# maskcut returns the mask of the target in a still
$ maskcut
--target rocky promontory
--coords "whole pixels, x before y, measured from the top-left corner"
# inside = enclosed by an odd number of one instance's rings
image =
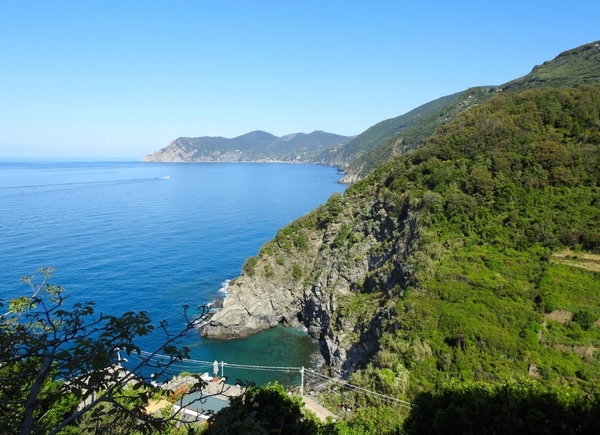
[[[287,326],[304,325],[312,337],[320,341],[323,355],[328,364],[338,373],[348,373],[358,361],[362,361],[377,350],[378,308],[375,307],[370,320],[340,315],[355,293],[361,291],[371,291],[376,288],[388,291],[405,285],[410,277],[409,253],[417,238],[417,216],[406,206],[399,215],[385,202],[364,197],[359,199],[334,195],[327,203],[279,232],[275,239],[263,246],[258,256],[248,259],[240,276],[232,281],[222,307],[200,331],[204,337],[223,339],[242,337],[282,324]]]

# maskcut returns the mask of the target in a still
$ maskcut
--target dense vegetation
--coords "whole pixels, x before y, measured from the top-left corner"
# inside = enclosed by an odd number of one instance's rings
[[[224,409],[212,418],[209,425],[203,433],[207,435],[237,435],[275,433],[294,435],[315,435],[320,433],[321,426],[316,418],[304,410],[301,398],[288,395],[283,386],[276,383],[261,388],[250,385],[242,396],[230,398],[230,406]]]
[[[378,330],[379,349],[365,365],[350,376],[352,383],[389,395],[416,401],[421,410],[424,391],[437,408],[452,407],[446,393],[433,393],[448,379],[485,383],[527,378],[548,386],[554,395],[561,395],[552,386],[569,386],[597,396],[600,383],[600,257],[589,253],[600,253],[600,87],[583,86],[573,89],[539,89],[516,94],[499,94],[486,104],[471,109],[437,131],[420,150],[382,165],[371,177],[351,187],[344,198],[334,199],[320,211],[320,216],[345,220],[344,228],[360,228],[338,209],[339,202],[358,210],[360,202],[381,202],[391,214],[405,215],[409,209],[419,214],[419,246],[406,260],[413,268],[407,286],[372,285],[386,280],[365,280],[356,295],[342,300],[331,327],[344,329],[353,318],[358,341],[366,339],[366,331]],[[471,407],[464,404],[462,433],[492,432],[502,426],[474,429],[466,426],[480,424],[493,406],[483,393],[489,387],[477,387],[467,396],[487,409],[477,422],[464,416]],[[324,399],[339,410],[382,405],[358,394],[330,395]],[[437,433],[452,433],[458,410],[450,411],[438,423]],[[433,427],[414,428],[428,419],[427,415],[409,420],[412,433],[433,433]],[[382,268],[389,280],[398,266],[392,260]],[[346,251],[352,253],[351,238],[340,233]],[[581,405],[586,397],[579,394],[579,416],[591,411]],[[559,425],[570,425],[562,417],[572,411],[555,414]],[[530,415],[519,422],[520,429],[535,422]],[[527,397],[519,399],[522,405],[539,403]],[[400,416],[406,413],[400,409],[387,414]],[[555,415],[552,406],[544,407],[546,413]],[[447,398],[444,406],[438,394]]]
[[[438,113],[441,109],[454,102],[460,98],[461,92],[442,97],[422,105],[402,115],[379,122],[354,138],[344,145],[324,152],[318,159],[326,164],[345,166],[347,163],[352,162],[361,157],[372,149],[394,136],[399,132],[411,126],[419,123],[433,115]]]
[[[264,247],[257,262],[264,256],[300,260],[306,241],[320,230],[325,234],[320,254],[349,266],[362,264],[367,244],[370,271],[365,279],[355,283],[355,293],[340,293],[328,327],[332,337],[345,337],[361,348],[376,341],[375,351],[350,376],[351,383],[411,402],[453,379],[466,383],[500,383],[515,379],[535,380],[528,394],[545,387],[545,398],[570,385],[575,396],[597,395],[600,381],[600,228],[600,86],[584,85],[575,88],[530,90],[520,93],[499,93],[487,102],[470,108],[439,129],[419,149],[381,165],[371,176],[351,186],[343,196],[335,195],[326,204],[278,233],[277,237]],[[381,408],[383,403],[352,392],[335,391],[322,397],[330,406],[356,417],[364,407],[375,406],[380,414],[380,424],[402,420],[406,410]],[[308,287],[322,272],[311,269],[304,277]],[[392,423],[386,433],[397,433],[400,429]],[[415,222],[416,236],[411,236],[411,222]],[[375,244],[372,234],[382,234]]]
[[[600,329],[593,324],[600,316],[600,283],[598,272],[556,263],[552,253],[568,248],[600,252],[600,124],[600,88],[585,86],[567,90],[533,90],[518,94],[499,94],[487,104],[469,110],[438,131],[423,148],[406,157],[399,158],[377,170],[371,178],[350,188],[349,196],[378,195],[391,207],[406,204],[420,211],[420,248],[410,258],[414,267],[413,279],[401,298],[392,292],[368,294],[392,313],[384,323],[379,354],[365,369],[369,374],[392,370],[397,378],[406,368],[410,374],[410,392],[431,387],[448,377],[470,380],[496,380],[529,376],[555,383],[577,384],[583,389],[593,389],[600,383],[600,359],[596,349],[600,344]],[[567,311],[574,317],[559,321],[549,314],[557,309]],[[374,387],[381,376],[363,376]]]
[[[459,114],[473,106],[485,102],[498,91],[495,87],[476,87],[454,95],[436,101],[441,103],[434,106],[427,105],[429,110],[420,112],[418,121],[405,125],[400,129],[389,131],[394,134],[386,137],[374,146],[365,150],[352,159],[347,170],[350,174],[354,174],[362,179],[374,171],[377,167],[396,156],[420,148],[423,144],[434,132],[439,127],[450,122]],[[351,142],[345,146],[349,146]]]
[[[595,434],[600,424],[600,396],[590,396],[567,388],[545,387],[533,382],[508,382],[493,384],[456,382],[447,384],[435,391],[418,394],[413,408],[404,426],[407,434],[413,435],[424,434],[496,434],[500,433],[523,434]]]

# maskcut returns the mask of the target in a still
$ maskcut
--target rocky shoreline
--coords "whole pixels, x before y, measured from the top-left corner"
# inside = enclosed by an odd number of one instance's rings
[[[300,247],[288,244],[280,236],[264,246],[257,258],[253,259],[253,267],[245,269],[239,277],[231,281],[223,305],[200,329],[202,336],[215,339],[228,339],[244,337],[278,325],[293,326],[303,325],[311,336],[319,341],[322,355],[332,372],[344,376],[349,374],[357,364],[365,361],[378,350],[378,333],[382,317],[376,310],[368,324],[351,317],[343,318],[337,315],[338,309],[362,287],[375,287],[388,290],[404,286],[409,278],[411,268],[406,258],[416,240],[417,218],[406,206],[402,213],[367,199],[362,216],[341,216],[321,228],[296,228],[290,237],[304,240]],[[339,237],[350,225],[353,230],[353,242],[350,249],[339,246]],[[383,244],[391,248],[383,251]],[[301,219],[312,219],[310,215]]]

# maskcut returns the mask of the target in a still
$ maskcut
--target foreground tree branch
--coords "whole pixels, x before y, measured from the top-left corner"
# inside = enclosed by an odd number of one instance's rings
[[[29,285],[32,294],[11,300],[5,313],[0,315],[0,433],[38,433],[56,434],[85,416],[91,423],[105,421],[109,413],[116,422],[127,418],[141,432],[159,432],[182,420],[176,414],[164,417],[149,416],[144,409],[151,397],[166,394],[161,388],[145,383],[135,375],[143,369],[152,368],[157,376],[161,376],[174,364],[189,356],[189,349],[181,344],[182,340],[195,326],[188,313],[189,307],[182,307],[186,327],[177,332],[171,332],[164,320],[156,329],[145,312],[127,312],[119,316],[96,314],[93,302],[75,303],[70,307],[66,306],[67,298],[62,287],[49,284],[52,268],[41,270],[42,282],[36,285],[34,277],[26,277],[22,280]],[[161,331],[159,343],[151,352],[142,354],[136,342],[139,338]],[[136,354],[137,363],[128,370],[118,364],[115,349],[120,349],[128,355]],[[190,392],[199,391],[205,384],[198,375],[196,384],[190,386]],[[158,355],[167,356],[165,363],[158,366],[151,361]],[[209,308],[203,305],[200,309],[202,315],[208,314]],[[4,307],[4,301],[0,301],[0,307]]]

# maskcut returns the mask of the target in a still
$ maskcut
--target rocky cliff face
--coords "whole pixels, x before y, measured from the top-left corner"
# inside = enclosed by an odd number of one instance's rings
[[[173,141],[166,147],[149,155],[147,155],[141,160],[144,162],[184,162],[193,161],[193,158],[196,151],[191,147],[188,144],[175,141]]]
[[[410,253],[418,238],[418,219],[407,203],[399,209],[394,203],[368,195],[333,196],[328,203],[279,232],[276,238],[264,246],[257,258],[249,258],[241,276],[233,280],[223,306],[200,331],[204,336],[214,338],[242,337],[278,325],[304,325],[311,336],[320,340],[323,356],[334,371],[343,374],[351,372],[354,365],[373,354],[378,348],[378,323],[386,309],[374,306],[369,316],[342,315],[359,292],[383,292],[402,291],[411,277]]]

